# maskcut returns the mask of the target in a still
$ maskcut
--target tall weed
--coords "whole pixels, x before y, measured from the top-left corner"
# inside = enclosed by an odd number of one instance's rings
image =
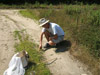
[[[79,15],[82,11],[81,7],[69,5],[70,6],[65,5],[64,8],[64,9],[66,13],[66,14],[71,15],[77,15],[78,14]]]

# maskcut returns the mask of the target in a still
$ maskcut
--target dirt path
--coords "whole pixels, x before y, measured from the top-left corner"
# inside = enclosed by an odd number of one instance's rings
[[[2,75],[5,69],[7,69],[7,66],[11,58],[14,53],[14,45],[15,41],[13,36],[13,32],[16,30],[26,29],[27,33],[30,35],[31,39],[34,39],[36,43],[40,44],[39,43],[39,37],[41,30],[41,28],[32,20],[31,19],[22,17],[18,12],[18,10],[0,10],[0,75]],[[53,75],[80,75],[84,74],[91,75],[89,72],[89,70],[88,72],[85,66],[84,68],[84,65],[77,60],[74,59],[69,53],[69,51],[61,52],[57,53],[55,52],[56,48],[51,48],[53,49],[50,49],[44,52],[44,55],[48,62],[47,65],[48,66],[50,70]],[[45,38],[44,40],[44,44],[46,42]]]

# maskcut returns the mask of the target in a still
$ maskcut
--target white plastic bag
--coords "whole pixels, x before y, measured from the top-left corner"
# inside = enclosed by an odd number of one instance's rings
[[[22,62],[20,57],[17,57],[17,53],[18,54],[17,52],[12,58],[9,64],[9,68],[5,71],[3,75],[24,75],[25,73],[25,69],[23,67]]]

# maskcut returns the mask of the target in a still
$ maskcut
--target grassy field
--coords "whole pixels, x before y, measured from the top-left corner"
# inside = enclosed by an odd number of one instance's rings
[[[58,24],[64,29],[65,33],[65,38],[66,40],[70,40],[72,44],[72,46],[70,52],[72,55],[85,64],[89,66],[88,69],[90,69],[93,74],[94,75],[100,75],[100,70],[99,72],[100,68],[99,66],[100,56],[100,9],[99,5],[63,5],[63,8],[61,9],[56,9],[52,7],[54,6],[50,6],[49,9],[34,9],[36,10],[32,9],[28,9],[20,11],[20,12],[23,16],[38,20],[43,17],[47,18],[48,19],[52,22],[54,22]]]
[[[20,41],[20,42],[15,44],[16,52],[18,52],[24,50],[28,52],[30,58],[29,59],[28,69],[24,70],[26,71],[25,74],[26,75],[30,75],[31,72],[35,71],[35,74],[38,75],[50,75],[50,71],[49,70],[46,66],[44,62],[43,64],[44,57],[43,59],[42,52],[38,51],[38,45],[34,44],[33,42],[29,40],[29,35],[23,33],[25,33],[25,30],[21,30],[23,31],[15,31],[14,34],[15,39]]]

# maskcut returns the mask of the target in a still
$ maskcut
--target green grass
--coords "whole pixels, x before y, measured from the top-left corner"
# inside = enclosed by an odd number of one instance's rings
[[[100,34],[99,36],[100,32],[100,14],[99,14],[100,12],[99,7],[100,9],[99,5],[90,5],[92,6],[88,5],[64,5],[63,7],[65,8],[57,10],[56,10],[52,7],[49,9],[44,9],[32,10],[31,8],[31,14],[33,11],[38,18],[42,18],[44,17],[48,19],[52,22],[54,22],[60,25],[63,29],[65,33],[65,39],[70,40],[72,44],[71,51],[70,49],[71,54],[81,61],[82,62],[88,65],[90,70],[92,71],[93,75],[100,75],[100,72],[97,70],[100,70],[100,68],[97,66],[100,64],[98,64],[100,60]],[[27,9],[26,11],[30,13],[29,9],[28,11]],[[28,15],[26,16],[30,18]]]
[[[18,52],[24,50],[28,52],[30,59],[29,57],[29,62],[28,66],[29,66],[25,73],[25,75],[31,75],[29,74],[33,71],[35,71],[36,75],[50,75],[50,71],[49,70],[46,66],[44,62],[43,64],[43,59],[44,59],[42,55],[42,52],[38,51],[38,45],[30,41],[29,40],[29,35],[26,35],[22,36],[22,33],[25,31],[21,30],[23,31],[16,31],[15,30],[14,35],[17,40],[20,40],[20,42],[15,44],[16,52]]]
[[[31,12],[33,11],[28,9],[26,10],[20,11],[21,14],[26,17],[30,17],[29,18],[38,20],[39,19],[37,15],[36,16],[36,12]]]

